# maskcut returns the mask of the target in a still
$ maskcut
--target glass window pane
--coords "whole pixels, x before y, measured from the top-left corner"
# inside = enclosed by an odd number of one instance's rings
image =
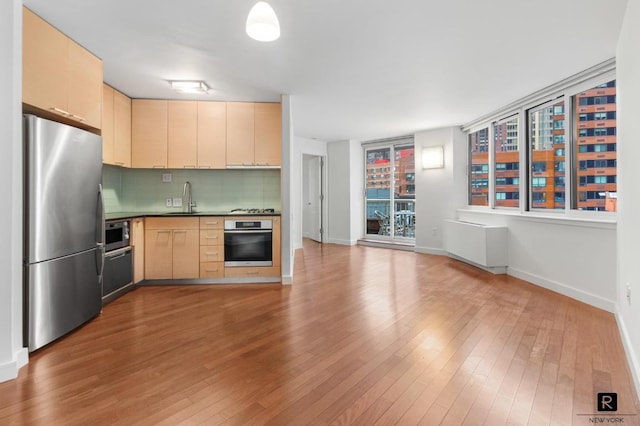
[[[415,238],[415,157],[414,146],[406,146],[404,147],[394,147],[395,156],[394,203],[394,216],[393,220],[395,237],[402,237]]]
[[[519,129],[517,116],[513,119],[492,125],[493,126],[495,161],[495,182],[496,188],[495,207],[519,207]]]
[[[616,177],[617,173],[616,164],[617,156],[616,87],[615,80],[582,92],[574,97],[575,110],[574,114],[576,126],[575,167],[576,177],[573,190],[578,193],[572,207],[581,210],[616,211],[617,193]]]
[[[565,105],[563,100],[549,105],[530,110],[528,115],[529,119],[529,129],[528,140],[531,152],[530,159],[530,178],[531,208],[538,209],[565,209],[564,185],[565,167],[564,149],[565,135]]]
[[[469,135],[470,155],[471,172],[469,179],[469,205],[489,206],[488,197],[489,190],[488,183],[489,173],[488,154],[489,147],[488,134],[488,128],[484,128]]]
[[[390,171],[391,163],[391,152],[390,148],[384,148],[382,149],[370,150],[366,152],[366,190],[367,234],[386,235],[390,235],[389,230],[391,206],[390,200],[391,196],[391,175]]]

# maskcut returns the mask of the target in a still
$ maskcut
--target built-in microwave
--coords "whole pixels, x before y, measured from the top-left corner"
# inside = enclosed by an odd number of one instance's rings
[[[129,220],[115,220],[105,222],[105,251],[107,252],[129,246],[130,242],[130,224]]]

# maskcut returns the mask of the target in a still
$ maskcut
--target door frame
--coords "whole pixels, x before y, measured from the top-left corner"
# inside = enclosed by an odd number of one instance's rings
[[[327,198],[326,194],[327,186],[327,175],[326,173],[327,159],[326,155],[319,155],[303,153],[302,156],[302,169],[303,182],[305,181],[304,177],[308,171],[306,158],[320,158],[320,170],[319,187],[320,200],[318,213],[320,218],[320,240],[316,242],[323,243],[327,241],[327,219],[328,215],[327,206]],[[302,206],[302,211],[301,230],[302,238],[311,238],[305,232],[305,225],[308,220],[307,216],[305,213],[304,196],[301,200]]]

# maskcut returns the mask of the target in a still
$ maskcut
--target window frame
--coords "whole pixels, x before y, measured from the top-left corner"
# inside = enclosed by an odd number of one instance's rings
[[[467,209],[489,212],[506,210],[533,217],[547,217],[555,219],[575,219],[600,222],[616,220],[617,212],[578,210],[579,181],[577,180],[579,164],[577,153],[578,141],[576,117],[577,106],[574,101],[576,95],[617,79],[614,58],[582,72],[574,76],[534,93],[495,112],[480,118],[462,127],[468,142],[470,134],[484,128],[489,128],[489,140],[492,145],[489,151],[489,206],[467,205]],[[532,208],[532,198],[530,169],[529,118],[529,110],[546,104],[564,99],[564,169],[565,184],[564,189],[564,209]],[[494,124],[506,120],[513,119],[514,115],[518,117],[519,147],[520,154],[519,159],[519,207],[495,207],[495,169]],[[471,155],[469,147],[467,151],[468,185],[470,191],[471,177]],[[616,177],[619,172],[616,164]],[[620,142],[616,138],[616,145]],[[620,148],[616,146],[616,153]],[[556,165],[554,160],[554,171]]]

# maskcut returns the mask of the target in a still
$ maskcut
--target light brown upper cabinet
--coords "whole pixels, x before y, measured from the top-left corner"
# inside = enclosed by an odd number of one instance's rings
[[[113,97],[114,111],[114,127],[113,131],[114,135],[114,164],[125,167],[131,167],[131,124],[132,104],[130,98],[114,89]]]
[[[254,132],[254,104],[247,102],[227,102],[227,127],[226,150],[226,162],[228,166],[250,166],[254,165],[254,143],[255,139]]]
[[[259,166],[270,166],[281,165],[281,144],[282,139],[281,122],[282,113],[281,112],[281,104],[277,103],[256,103],[254,106],[255,140],[255,164]]]
[[[230,102],[227,105],[227,166],[233,167],[242,166],[281,166],[281,105],[276,103],[252,103]]]
[[[115,164],[114,153],[114,131],[113,127],[114,119],[114,89],[104,83],[103,88],[102,124],[102,139],[103,151],[102,162],[106,164]]]
[[[168,142],[167,138],[168,120],[168,101],[164,100],[151,100],[133,99],[132,104],[132,137],[131,160],[133,168],[167,168],[167,150]]]
[[[102,125],[103,153],[103,163],[125,167],[131,167],[131,99],[118,91],[105,84],[103,90]]]
[[[102,114],[103,76],[102,61],[63,34],[26,8],[23,8],[23,104],[44,113],[43,115],[86,128],[101,129]]]
[[[168,168],[196,168],[197,164],[197,127],[198,123],[197,102],[193,101],[168,101]]]
[[[226,126],[227,103],[223,102],[205,102],[199,101],[197,104],[197,150],[198,168],[207,169],[224,169],[226,166]]]

